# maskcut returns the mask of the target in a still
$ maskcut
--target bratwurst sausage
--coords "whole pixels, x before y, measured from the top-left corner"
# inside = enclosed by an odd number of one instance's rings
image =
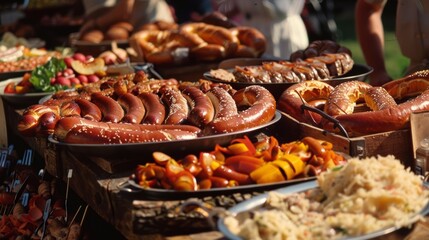
[[[152,125],[136,124],[116,123],[96,122],[81,118],[73,117],[66,117],[59,120],[55,128],[54,135],[59,141],[67,143],[94,144],[115,144],[126,143],[149,142],[169,141],[174,140],[192,139],[197,137],[200,131],[199,128],[189,125]]]

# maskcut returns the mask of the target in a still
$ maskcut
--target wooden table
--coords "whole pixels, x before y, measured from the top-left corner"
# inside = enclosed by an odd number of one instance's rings
[[[185,200],[171,201],[159,201],[146,199],[140,195],[130,194],[120,190],[119,186],[126,181],[132,172],[132,169],[110,173],[100,167],[99,162],[82,155],[77,155],[69,151],[66,147],[52,144],[45,138],[22,138],[30,147],[38,152],[44,158],[46,170],[53,176],[66,181],[69,169],[74,172],[70,181],[70,188],[81,198],[103,219],[119,231],[127,239],[169,239],[173,240],[190,239],[223,239],[223,235],[214,229],[205,216],[197,212],[189,214],[177,211]],[[15,126],[20,112],[6,106],[8,129],[12,129],[12,138],[16,138],[18,134]],[[381,239],[403,239],[411,230],[403,229]]]

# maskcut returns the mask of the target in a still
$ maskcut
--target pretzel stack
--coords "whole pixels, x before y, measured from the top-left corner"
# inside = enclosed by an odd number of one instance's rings
[[[188,23],[181,25],[176,29],[158,30],[160,29],[144,29],[133,34],[130,39],[130,44],[137,52],[141,61],[150,62],[154,64],[174,64],[191,61],[197,62],[200,61],[217,61],[228,58],[239,57],[260,57],[264,52],[266,48],[266,40],[263,34],[254,28],[241,26],[242,27],[227,28],[199,22],[200,23]]]

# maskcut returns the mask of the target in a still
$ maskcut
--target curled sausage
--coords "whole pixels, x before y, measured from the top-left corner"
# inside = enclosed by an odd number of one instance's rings
[[[96,121],[101,121],[102,117],[102,114],[100,108],[98,108],[98,106],[88,100],[87,100],[83,98],[78,98],[74,100],[79,106],[81,110],[81,117],[82,117],[89,120]]]
[[[188,101],[190,107],[190,111],[187,119],[189,123],[194,125],[200,127],[204,125],[213,120],[214,116],[214,108],[212,103],[209,97],[196,87],[189,86],[182,90],[183,95]]]
[[[145,115],[145,109],[143,104],[141,100],[136,96],[130,93],[125,93],[120,96],[117,101],[118,101],[119,105],[123,107],[125,110],[125,114],[123,118],[122,117],[121,122],[128,123],[134,123],[132,124],[140,123],[143,119]]]
[[[233,96],[234,99],[238,108],[247,108],[241,111],[237,114],[229,117],[218,118],[207,124],[204,130],[204,134],[212,134],[238,131],[258,126],[270,122],[274,116],[276,109],[276,102],[272,94],[268,90],[261,86],[257,85],[252,85],[245,88],[238,90]]]
[[[142,123],[153,124],[162,124],[164,121],[166,114],[165,106],[162,103],[158,95],[154,93],[148,92],[144,92],[138,95],[138,96],[141,100],[144,106],[145,110],[145,116],[142,122]]]
[[[230,94],[229,95],[228,91],[220,87],[213,87],[205,94],[208,96],[212,103],[214,107],[215,112],[214,119],[219,118],[229,117],[237,114],[238,112],[236,104],[234,100]]]
[[[103,116],[103,121],[108,122],[113,122],[115,123],[120,121],[124,116],[124,111],[117,101],[109,97],[105,96],[101,93],[100,92],[96,92],[91,95],[91,102],[98,106],[98,107],[101,111]]]
[[[164,123],[167,124],[180,124],[184,122],[187,118],[189,113],[188,105],[187,101],[180,91],[178,89],[170,88],[166,88],[165,90],[164,88],[161,98],[162,102],[168,107],[168,113],[165,119]]]
[[[54,135],[60,141],[68,143],[95,144],[116,144],[125,143],[148,142],[153,142],[166,141],[196,138],[200,130],[196,127],[188,125],[153,125],[133,124],[117,123],[95,122],[81,118],[71,117],[67,117],[59,120],[56,125]]]

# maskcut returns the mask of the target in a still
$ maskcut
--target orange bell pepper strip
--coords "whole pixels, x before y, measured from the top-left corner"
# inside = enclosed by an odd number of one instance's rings
[[[237,143],[241,143],[245,144],[248,150],[248,155],[252,155],[251,156],[255,155],[256,151],[255,147],[251,140],[250,140],[245,134],[243,138],[232,139],[231,144]]]
[[[225,156],[223,152],[222,151],[218,151],[214,150],[216,151],[211,151],[210,153],[215,156],[216,161],[220,163],[224,163],[225,161]]]
[[[226,154],[230,154],[230,152],[228,148],[226,147],[222,147],[221,145],[217,144],[216,143],[214,150],[216,152],[220,152]]]
[[[232,156],[228,157],[225,161],[225,165],[232,169],[241,173],[249,174],[249,173],[263,165],[265,163],[262,159],[255,157],[251,156],[239,155],[235,155],[237,156]]]
[[[269,139],[269,143],[268,148],[264,151],[259,154],[263,157],[263,159],[266,161],[273,161],[276,157],[278,153],[279,144],[277,139],[275,137],[271,136]]]
[[[254,164],[263,165],[265,161],[260,158],[255,157],[251,156],[247,156],[237,155],[235,156],[231,156],[226,158],[225,160],[225,164],[227,165],[238,166],[240,162],[244,161],[249,162],[256,163]]]
[[[248,174],[249,174],[263,165],[263,162],[262,164],[258,164],[253,162],[246,161],[243,161],[239,162],[237,167],[233,170],[235,170],[241,173]]]
[[[244,143],[235,143],[233,144],[232,144],[227,147],[231,155],[247,155],[249,154],[249,150],[246,144]]]

